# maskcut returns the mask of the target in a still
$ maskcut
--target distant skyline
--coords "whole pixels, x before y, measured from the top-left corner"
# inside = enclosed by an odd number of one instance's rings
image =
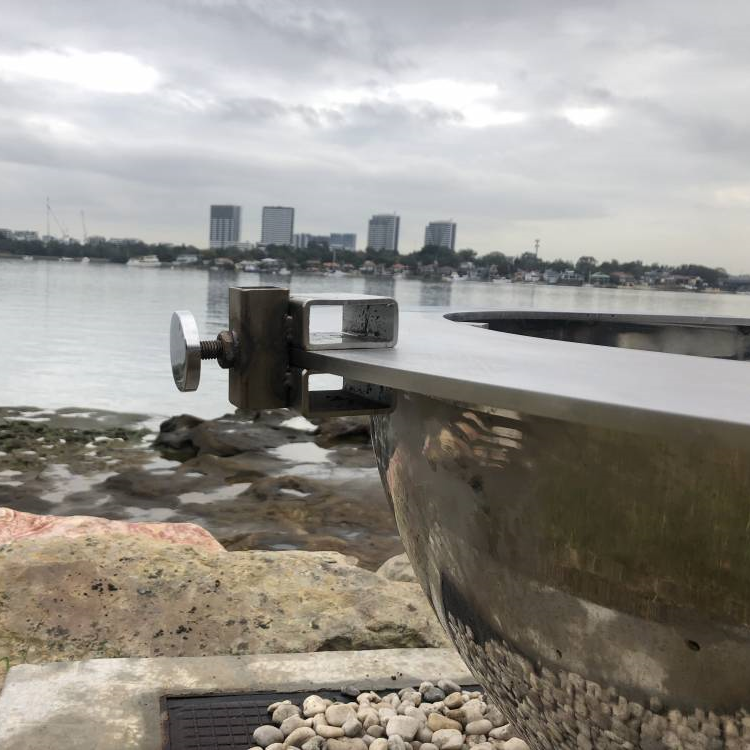
[[[629,0],[516,3],[481,0],[421,2],[319,0],[311,5],[285,0],[192,0],[179,3],[133,0],[127,4],[72,2],[6,0],[0,30],[0,226],[46,232],[45,196],[73,236],[81,236],[81,210],[90,234],[207,246],[206,207],[216,203],[243,207],[243,240],[258,241],[262,205],[296,206],[295,225],[314,235],[345,227],[365,238],[370,215],[392,211],[401,215],[400,251],[420,248],[427,222],[451,216],[461,228],[456,247],[516,254],[532,248],[539,236],[544,257],[640,258],[661,263],[695,262],[744,270],[750,269],[750,44],[750,4],[729,0],[710,13],[698,0],[649,3]]]

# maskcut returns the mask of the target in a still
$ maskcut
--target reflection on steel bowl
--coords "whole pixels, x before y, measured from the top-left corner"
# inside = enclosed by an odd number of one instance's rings
[[[512,400],[503,407],[457,402],[401,390],[393,413],[373,417],[373,439],[381,474],[405,546],[424,591],[469,667],[535,750],[607,748],[750,748],[750,633],[750,448],[748,443],[716,440],[699,429],[667,432],[577,421],[574,410],[566,420],[516,411]],[[688,364],[701,356],[742,360],[747,354],[750,329],[737,322],[616,316],[474,313],[450,318],[485,323],[492,330],[569,342],[567,347],[612,346],[692,355],[672,360]],[[675,389],[680,387],[681,370],[673,371]]]

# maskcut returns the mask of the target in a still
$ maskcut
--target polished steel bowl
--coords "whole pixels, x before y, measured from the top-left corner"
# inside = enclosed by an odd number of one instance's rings
[[[486,405],[465,398],[482,387],[451,390],[438,381],[441,397],[401,387],[393,413],[373,417],[373,439],[381,476],[407,552],[424,591],[468,666],[534,749],[663,748],[750,748],[750,581],[750,431],[745,403],[738,398],[745,377],[750,401],[750,368],[741,363],[750,350],[750,321],[611,315],[535,313],[473,313],[449,316],[458,331],[470,322],[490,330],[471,330],[470,340],[483,343],[470,366],[503,367],[497,347],[546,362],[548,391],[519,382]]]

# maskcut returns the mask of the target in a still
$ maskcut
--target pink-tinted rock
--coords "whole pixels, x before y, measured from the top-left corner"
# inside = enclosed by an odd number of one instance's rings
[[[140,536],[163,542],[198,547],[207,551],[224,552],[222,545],[207,531],[193,523],[155,523],[118,521],[88,516],[70,516],[64,517],[40,515],[22,512],[7,508],[0,507],[0,544],[7,544],[17,540],[33,537],[61,537],[68,538],[121,535]]]

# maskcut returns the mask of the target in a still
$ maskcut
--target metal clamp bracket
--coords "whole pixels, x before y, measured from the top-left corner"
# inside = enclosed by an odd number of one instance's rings
[[[309,385],[310,377],[317,373],[301,368],[291,368],[290,407],[309,417],[369,415],[387,413],[393,410],[395,403],[395,393],[387,387],[345,379],[341,390],[310,390]]]
[[[311,294],[290,296],[289,290],[275,287],[229,287],[229,330],[220,333],[215,342],[199,340],[194,319],[188,312],[176,313],[173,319],[171,338],[172,366],[176,384],[180,390],[196,390],[200,376],[200,359],[218,357],[222,367],[229,369],[229,401],[240,409],[253,410],[292,407],[309,416],[371,414],[390,410],[393,406],[393,393],[385,387],[356,381],[345,381],[342,390],[310,391],[309,384],[310,372],[299,359],[306,351],[389,348],[396,346],[398,332],[398,305],[392,298],[367,295],[345,294]],[[340,330],[320,332],[311,329],[311,312],[318,306],[342,308]]]
[[[293,295],[289,301],[289,310],[292,318],[291,339],[292,346],[308,351],[339,349],[390,348],[396,346],[398,331],[398,306],[395,299],[370,295],[342,294],[316,294],[312,295]],[[315,332],[311,330],[311,314],[314,307],[342,307],[342,322],[340,331],[328,332]]]

